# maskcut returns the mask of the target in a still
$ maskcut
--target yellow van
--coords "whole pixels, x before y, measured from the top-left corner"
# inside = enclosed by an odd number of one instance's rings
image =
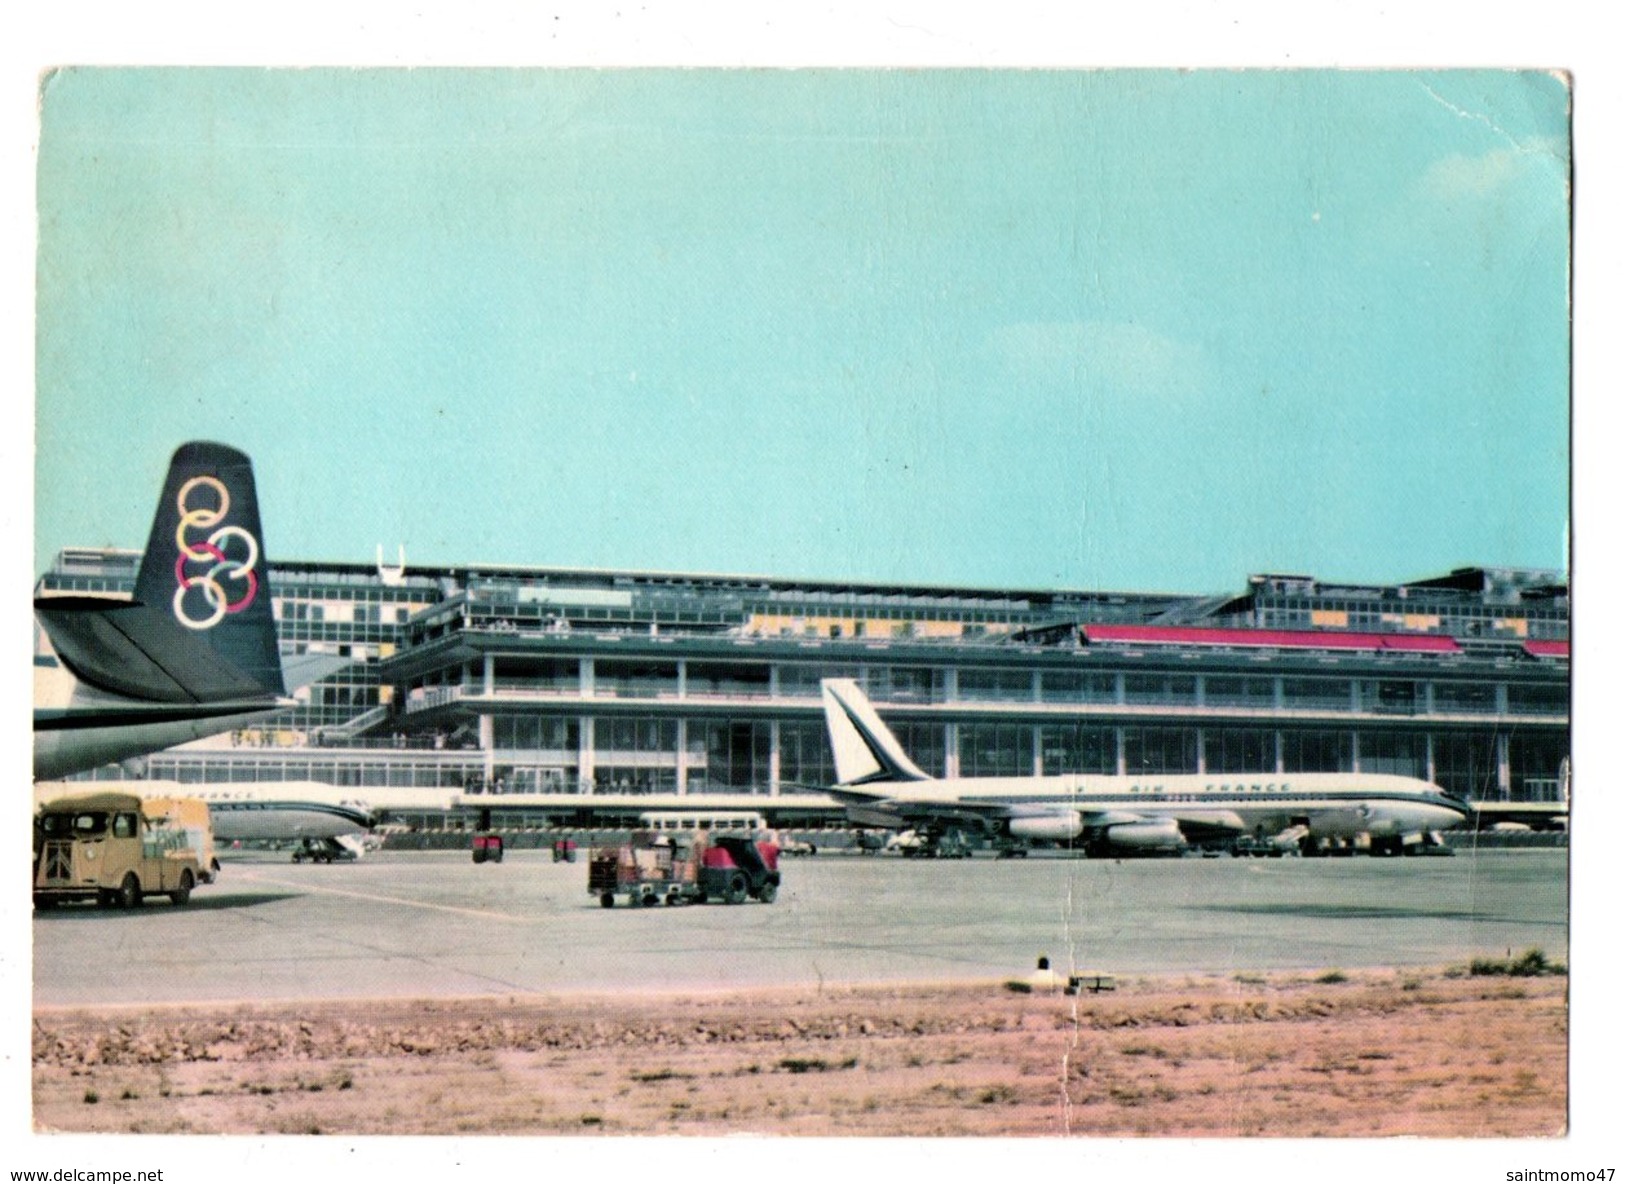
[[[171,827],[184,833],[185,843],[196,855],[198,867],[197,884],[212,884],[219,874],[220,866],[216,856],[208,803],[198,798],[145,798],[143,808],[148,817],[167,817]]]
[[[186,904],[195,885],[205,880],[200,855],[212,859],[212,838],[204,802],[200,834],[195,810],[183,805],[194,799],[144,799],[126,793],[101,793],[54,800],[43,805],[35,819],[33,897],[36,908],[50,908],[60,901],[93,899],[102,904],[134,908],[148,895],[167,894],[175,905]]]

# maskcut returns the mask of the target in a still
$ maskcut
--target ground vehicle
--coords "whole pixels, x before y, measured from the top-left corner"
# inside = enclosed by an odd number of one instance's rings
[[[362,846],[358,840],[352,840],[353,845],[344,841],[350,836],[312,837],[301,839],[294,849],[291,858],[293,863],[319,863],[350,862],[359,859]]]
[[[572,839],[560,839],[553,842],[552,853],[553,862],[575,862],[577,855],[577,842]]]
[[[1271,838],[1260,838],[1249,836],[1242,836],[1235,839],[1231,846],[1232,853],[1238,857],[1280,858],[1287,853],[1287,847]],[[1297,849],[1295,845],[1291,847],[1292,854],[1297,854]]]
[[[875,854],[887,847],[887,838],[883,833],[870,830],[858,830],[855,835],[855,845],[860,854],[871,855]]]
[[[767,824],[759,812],[746,810],[646,811],[639,816],[643,829],[672,832],[743,833],[751,834],[763,831]]]
[[[916,831],[911,829],[892,835],[886,842],[885,849],[898,852],[906,858],[937,858],[954,859],[971,857],[971,847],[963,833],[957,830],[949,830],[941,833]]]
[[[213,883],[221,869],[216,855],[211,813],[208,803],[200,798],[175,797],[171,798],[146,798],[144,810],[150,815],[170,818],[172,826],[184,832],[187,846],[196,853],[199,870],[197,876],[197,883]]]
[[[61,901],[90,899],[127,908],[137,907],[146,895],[166,893],[177,906],[186,904],[195,885],[203,880],[199,851],[192,843],[205,841],[197,832],[198,813],[183,804],[191,799],[144,799],[132,794],[104,793],[59,799],[45,804],[36,818],[33,893],[34,906],[45,909]],[[202,813],[202,831],[208,834],[206,805]],[[212,852],[212,835],[204,845]]]
[[[501,835],[493,834],[479,834],[474,837],[472,844],[472,859],[473,863],[501,862],[504,855],[504,841]]]
[[[769,841],[738,835],[713,836],[707,832],[680,832],[636,831],[623,846],[594,849],[589,864],[588,888],[606,909],[613,906],[617,896],[624,896],[629,904],[652,906],[664,900],[668,905],[716,900],[735,905],[751,897],[769,904],[775,899],[780,882],[777,846]]]

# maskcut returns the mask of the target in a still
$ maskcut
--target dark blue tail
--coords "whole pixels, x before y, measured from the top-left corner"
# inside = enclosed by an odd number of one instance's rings
[[[85,683],[119,694],[159,702],[219,702],[281,696],[284,689],[252,464],[244,453],[220,444],[193,441],[175,452],[159,501],[132,602],[120,605],[97,599],[52,597],[35,602],[37,611],[62,661]]]

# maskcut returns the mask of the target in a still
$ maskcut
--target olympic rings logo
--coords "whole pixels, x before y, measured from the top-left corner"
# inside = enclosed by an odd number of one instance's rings
[[[260,559],[257,541],[251,533],[238,526],[222,526],[201,541],[189,541],[188,532],[214,529],[228,514],[231,502],[227,487],[215,477],[203,475],[184,482],[176,497],[179,516],[175,539],[178,554],[175,569],[177,588],[173,601],[173,612],[179,624],[198,631],[212,628],[228,615],[243,611],[255,600],[259,588],[255,569]],[[200,590],[209,611],[199,619],[186,610],[187,594],[193,588]],[[217,505],[193,507],[189,504],[195,490],[213,491]],[[246,558],[229,558],[226,552],[227,543],[235,537],[247,548]],[[203,574],[188,574],[189,565],[209,564]],[[229,592],[224,580],[235,585]],[[240,593],[234,601],[231,592]]]

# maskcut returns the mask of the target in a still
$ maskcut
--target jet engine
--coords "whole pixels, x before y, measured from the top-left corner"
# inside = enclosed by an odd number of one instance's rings
[[[1008,834],[1014,838],[1041,840],[1064,841],[1076,838],[1082,831],[1083,827],[1080,817],[1075,811],[1035,813],[1013,817],[1008,822]]]
[[[1177,849],[1185,844],[1177,822],[1171,818],[1124,823],[1111,826],[1106,832],[1106,840],[1114,846],[1139,850]]]

